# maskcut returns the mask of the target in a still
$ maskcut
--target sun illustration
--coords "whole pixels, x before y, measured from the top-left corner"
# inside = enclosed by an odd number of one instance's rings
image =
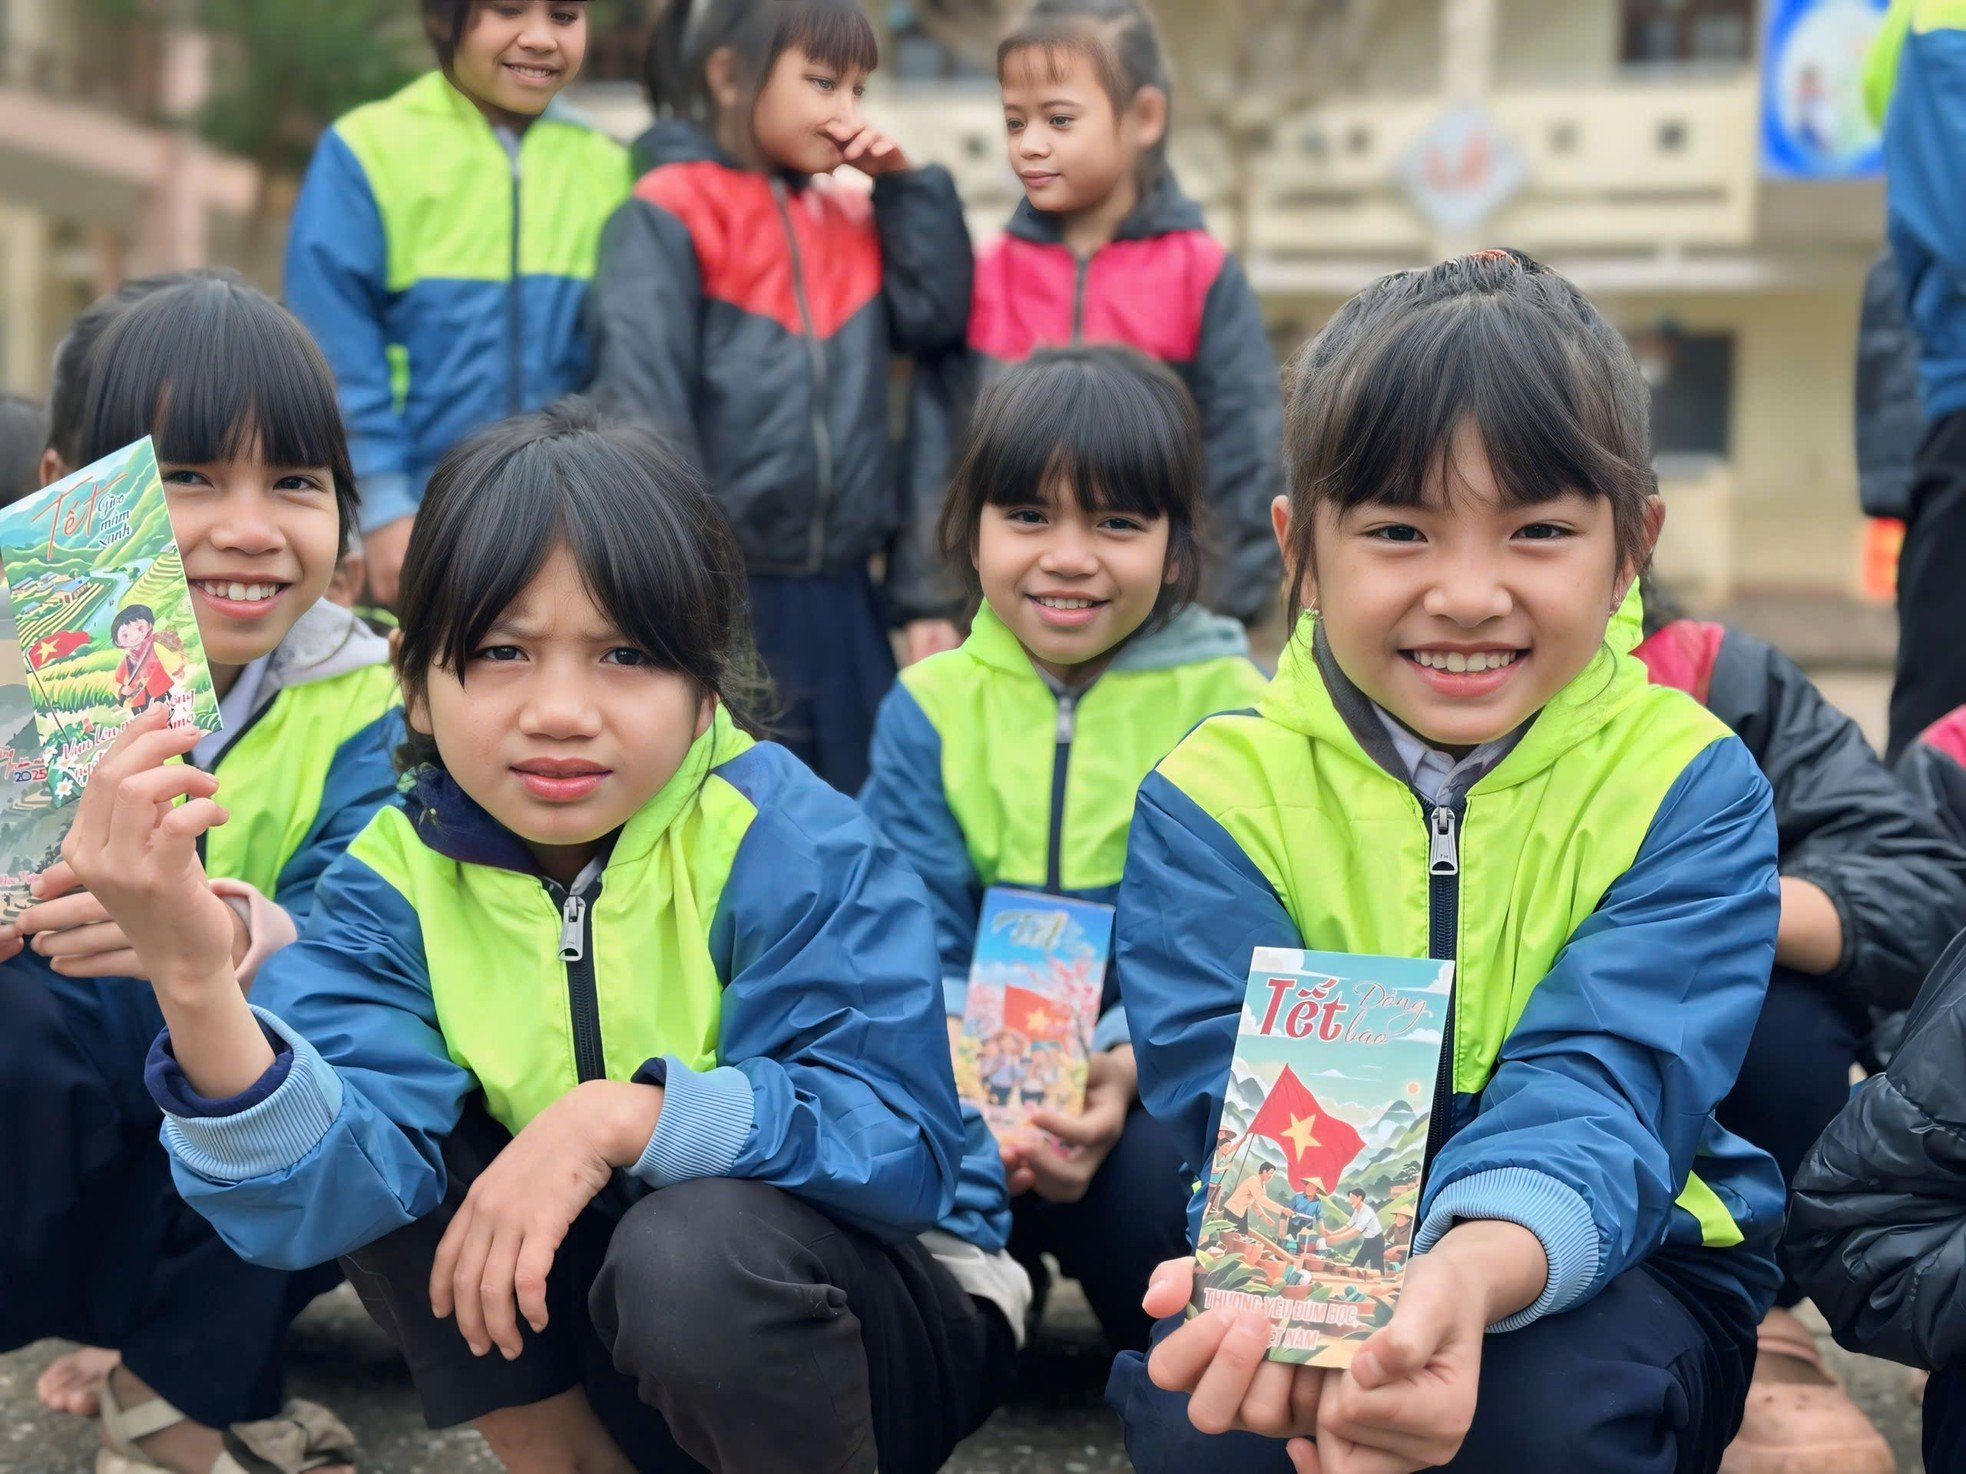
[[[1418,1081],[1409,1081],[1405,1087],[1405,1093],[1409,1095],[1417,1095],[1421,1092],[1421,1087]]]

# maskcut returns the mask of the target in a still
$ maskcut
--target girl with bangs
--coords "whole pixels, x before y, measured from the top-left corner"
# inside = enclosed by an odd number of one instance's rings
[[[836,787],[850,793],[863,781],[873,711],[895,675],[888,620],[902,626],[911,657],[956,643],[936,584],[916,557],[939,502],[899,506],[889,434],[890,355],[941,353],[961,343],[969,305],[971,250],[958,198],[946,169],[914,167],[899,145],[860,114],[860,96],[879,59],[874,30],[853,0],[669,0],[650,39],[646,82],[657,120],[634,148],[641,179],[606,227],[587,322],[597,361],[595,393],[613,407],[656,423],[710,482],[744,550],[753,626],[782,705],[773,724],[782,741]],[[830,177],[844,164],[873,177],[872,195]],[[884,591],[870,581],[869,559],[892,551]]]
[[[1253,704],[1264,685],[1239,624],[1193,603],[1201,572],[1203,501],[1201,441],[1193,402],[1173,372],[1129,348],[1087,347],[1046,351],[1009,370],[982,393],[941,525],[948,559],[967,574],[976,612],[965,643],[907,668],[881,706],[862,805],[876,826],[908,859],[929,889],[953,1041],[962,1009],[985,889],[1003,884],[1111,903],[1123,872],[1132,793],[1153,765],[1203,716]],[[1013,1199],[1012,1253],[1039,1277],[1048,1252],[1082,1287],[1114,1346],[1142,1350],[1151,1323],[1138,1304],[1153,1265],[1181,1251],[1185,1234],[1180,1149],[1140,1107],[1125,1016],[1109,977],[1081,1114],[1038,1113],[1033,1122],[1065,1143],[1062,1152],[1005,1142],[1001,1153]]]
[[[72,839],[74,866],[132,939],[169,1025],[148,1065],[180,1191],[250,1260],[277,1266],[342,1256],[365,1305],[404,1351],[431,1426],[474,1422],[509,1471],[782,1468],[790,1447],[803,1468],[928,1471],[990,1413],[1008,1380],[1029,1285],[1003,1251],[1008,1207],[986,1134],[966,1142],[939,1020],[932,922],[918,882],[874,837],[854,805],[748,726],[759,694],[744,616],[741,554],[704,487],[653,435],[566,407],[483,431],[440,462],[405,559],[398,669],[407,704],[404,787],[329,873],[304,938],[268,962],[247,1005],[225,950],[224,916],[206,897],[196,840],[224,818],[202,776],[169,762],[188,742],[147,717],[131,725],[86,789]]]
[[[390,753],[400,738],[400,708],[384,642],[324,597],[357,507],[331,372],[295,318],[230,272],[145,282],[88,352],[89,383],[61,452],[83,466],[150,434],[225,727],[182,745],[184,781],[204,794],[224,789],[231,819],[205,837],[201,898],[223,930],[226,957],[244,984],[320,910],[319,878],[395,788]],[[177,1199],[157,1136],[158,1112],[141,1087],[146,1051],[164,1023],[141,979],[157,980],[98,896],[58,863],[35,882],[36,902],[0,932],[9,1025],[0,1043],[0,1180],[32,1185],[0,1248],[0,1345],[59,1335],[90,1345],[52,1366],[38,1389],[51,1406],[102,1416],[104,1474],[268,1467],[329,1470],[347,1466],[350,1438],[322,1409],[282,1401],[281,1340],[289,1320],[338,1275],[279,1273],[245,1264]]]
[[[1283,947],[1454,961],[1411,1265],[1393,1315],[1339,1372],[1268,1361],[1269,1318],[1216,1307],[1182,1323],[1194,1266],[1185,1253],[1156,1270],[1145,1304],[1161,1321],[1150,1354],[1120,1357],[1109,1388],[1138,1469],[1236,1471],[1714,1471],[1740,1422],[1761,1319],[1775,1297],[1784,1185],[1772,1159],[1715,1124],[1748,1046],[1773,965],[1780,908],[1770,787],[1739,738],[1685,693],[1648,683],[1623,606],[1664,520],[1649,462],[1648,396],[1625,343],[1576,288],[1518,252],[1490,251],[1378,280],[1348,303],[1295,361],[1284,439],[1292,492],[1273,512],[1299,617],[1276,678],[1253,712],[1211,716],[1140,787],[1118,904],[1116,962],[1146,1104],[1206,1176],[1254,948]]]

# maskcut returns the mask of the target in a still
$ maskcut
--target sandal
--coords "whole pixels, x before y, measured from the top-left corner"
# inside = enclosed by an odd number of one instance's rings
[[[1886,1440],[1823,1363],[1815,1338],[1792,1316],[1776,1310],[1760,1327],[1757,1338],[1759,1363],[1781,1357],[1809,1368],[1818,1380],[1802,1382],[1765,1381],[1758,1375],[1750,1384],[1740,1430],[1722,1458],[1720,1474],[1894,1474],[1897,1462]]]
[[[331,1412],[315,1403],[292,1398],[274,1418],[231,1425],[220,1434],[224,1447],[208,1474],[298,1474],[332,1465],[355,1466],[355,1437]],[[167,1467],[154,1463],[138,1446],[139,1441],[188,1420],[184,1413],[158,1396],[126,1409],[119,1403],[111,1380],[102,1388],[100,1422],[108,1444],[96,1453],[96,1474],[173,1474]]]

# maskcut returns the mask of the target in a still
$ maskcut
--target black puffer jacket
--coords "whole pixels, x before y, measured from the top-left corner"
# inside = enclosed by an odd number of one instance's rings
[[[1861,1086],[1811,1151],[1794,1183],[1787,1245],[1794,1274],[1826,1316],[1837,1341],[1848,1348],[1917,1366],[1938,1367],[1966,1363],[1966,941],[1963,935],[1944,952],[1909,1015],[1903,1041],[1886,1072]]]
[[[1851,719],[1829,704],[1803,671],[1779,651],[1750,635],[1716,624],[1674,619],[1653,633],[1637,650],[1657,683],[1674,685],[1693,694],[1740,737],[1773,787],[1779,836],[1781,874],[1813,882],[1831,898],[1842,922],[1845,949],[1837,967],[1816,981],[1882,1013],[1903,1008],[1915,997],[1930,965],[1966,921],[1966,852],[1951,840],[1913,794],[1895,780]]]
[[[909,547],[922,541],[921,529],[907,529],[888,427],[892,355],[948,353],[963,342],[974,264],[959,201],[948,172],[936,166],[881,177],[869,195],[827,179],[765,175],[741,169],[692,125],[665,119],[636,143],[636,165],[646,170],[604,230],[585,317],[595,356],[594,394],[612,408],[648,418],[670,435],[709,477],[754,572],[833,575],[862,568],[901,534]],[[887,598],[898,619],[928,613],[926,592],[891,571]]]

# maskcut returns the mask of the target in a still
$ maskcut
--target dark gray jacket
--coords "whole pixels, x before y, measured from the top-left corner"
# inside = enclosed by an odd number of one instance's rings
[[[597,364],[593,392],[605,405],[653,420],[709,478],[754,572],[811,575],[849,573],[888,549],[905,523],[889,429],[892,355],[944,353],[960,344],[968,317],[973,261],[959,202],[947,171],[934,167],[881,177],[870,196],[827,180],[757,174],[738,167],[691,124],[665,119],[636,143],[636,163],[646,171],[606,226],[585,316]],[[929,612],[922,588],[910,585],[905,567],[888,581],[888,602],[897,620]]]
[[[1903,1041],[1885,1073],[1869,1079],[1836,1117],[1806,1159],[1793,1185],[1788,1247],[1794,1274],[1822,1311],[1840,1345],[1924,1368],[1966,1364],[1966,937],[1960,937],[1941,956],[1910,1014]]]

